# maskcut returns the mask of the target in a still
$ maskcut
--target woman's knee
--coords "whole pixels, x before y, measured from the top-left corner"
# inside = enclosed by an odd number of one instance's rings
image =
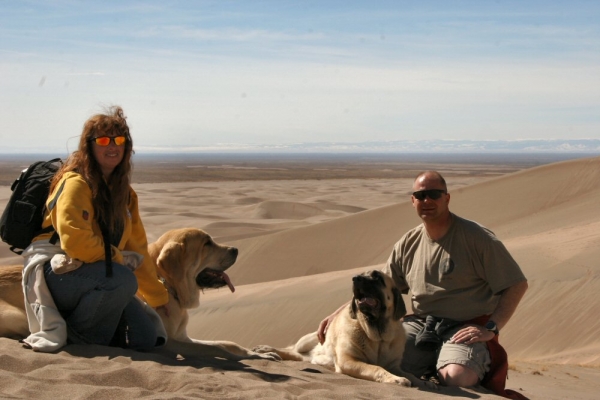
[[[132,297],[137,292],[138,288],[138,284],[137,279],[135,275],[129,268],[119,264],[113,264],[113,273],[111,277],[107,277],[107,283],[111,286],[116,290],[120,292],[126,297]]]
[[[133,293],[137,292],[138,288],[138,283],[137,278],[134,273],[134,272],[129,269],[129,268],[119,264],[116,265],[122,270],[122,279],[126,280],[126,283],[129,288],[135,292]]]
[[[156,328],[141,304],[137,299],[132,299],[128,305],[125,308],[122,315],[122,320],[127,327],[128,348],[129,347],[136,350],[144,350],[151,349],[157,345],[157,333]]]
[[[97,293],[104,293],[103,301],[107,307],[110,303],[117,309],[122,310],[131,300],[136,294],[138,287],[137,279],[131,270],[119,264],[113,264],[112,276],[107,277],[103,274],[101,278],[97,280],[97,284],[93,291]]]

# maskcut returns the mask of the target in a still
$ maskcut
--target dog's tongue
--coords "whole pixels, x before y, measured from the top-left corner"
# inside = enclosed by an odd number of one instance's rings
[[[225,282],[229,288],[232,293],[235,292],[235,288],[227,274],[225,272],[221,272],[221,277]]]
[[[377,300],[373,298],[366,297],[359,300],[359,303],[364,304],[365,304],[371,307],[375,307],[377,304]]]

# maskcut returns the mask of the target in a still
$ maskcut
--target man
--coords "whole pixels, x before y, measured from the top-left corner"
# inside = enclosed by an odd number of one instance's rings
[[[490,368],[490,356],[487,342],[497,342],[496,336],[508,322],[528,287],[527,281],[519,267],[503,245],[492,232],[478,224],[452,214],[449,210],[450,195],[443,177],[436,171],[427,171],[418,175],[413,185],[412,203],[423,223],[405,234],[395,246],[384,270],[405,294],[411,291],[411,299],[414,315],[405,317],[404,324],[407,334],[407,341],[402,363],[403,369],[418,376],[436,373],[443,385],[466,387],[475,385],[481,381]],[[324,341],[328,323],[343,307],[321,322],[318,333],[320,341]]]

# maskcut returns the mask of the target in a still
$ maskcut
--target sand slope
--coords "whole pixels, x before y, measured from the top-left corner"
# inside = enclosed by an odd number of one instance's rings
[[[600,322],[592,316],[599,311],[600,304],[591,297],[599,289],[600,229],[600,158],[556,163],[531,169],[452,191],[451,207],[456,213],[484,224],[496,232],[516,258],[529,278],[531,287],[511,324],[503,333],[503,341],[514,359],[554,361],[564,361],[589,365],[600,365],[597,334]],[[345,270],[380,264],[386,260],[393,244],[406,230],[418,223],[410,203],[403,202],[318,224],[259,237],[231,242],[240,248],[240,259],[231,271],[232,278],[239,284],[303,277],[292,290],[286,280],[285,296],[269,307],[261,298],[278,289],[282,282],[272,282],[255,289],[258,306],[246,304],[248,314],[256,309],[256,317],[251,319],[255,325],[268,324],[276,345],[288,344],[294,337],[275,329],[278,317],[294,311],[300,314],[306,310],[319,316],[298,318],[309,320],[303,332],[313,330],[320,319],[342,302],[331,304],[326,300],[339,292],[349,294],[349,277],[352,273],[344,274]],[[224,333],[247,344],[254,344],[261,334],[269,336],[268,332],[256,333],[251,329],[239,335],[227,331],[214,332],[215,338]],[[241,295],[230,296],[226,293],[217,293],[214,298],[237,302]],[[305,306],[292,299],[292,293],[299,298],[305,293],[310,294]],[[335,283],[323,284],[323,276],[336,277]],[[576,343],[564,339],[572,336],[577,337]],[[210,306],[205,299],[201,313]],[[342,272],[315,277],[333,271]],[[537,343],[530,343],[533,336]]]
[[[530,281],[530,288],[513,319],[502,333],[502,342],[507,348],[511,362],[562,363],[600,368],[600,323],[596,317],[600,311],[597,295],[600,289],[600,206],[600,157],[544,166],[501,177],[461,189],[452,194],[451,208],[458,214],[478,221],[495,231],[522,266]],[[415,225],[414,212],[409,203],[399,203],[320,224],[235,242],[243,255],[231,271],[237,282],[257,282],[280,279],[284,280],[247,286],[234,295],[223,292],[207,293],[200,310],[193,319],[193,332],[202,337],[226,337],[252,346],[262,340],[275,345],[288,345],[303,334],[316,329],[319,321],[349,298],[349,276],[364,269],[380,267],[387,257],[392,245],[406,229]],[[246,326],[237,331],[229,329],[243,314]],[[225,318],[228,329],[220,329],[217,320]]]
[[[232,270],[237,282],[243,284],[352,268],[380,263],[386,260],[393,245],[406,231],[419,223],[408,199],[407,201],[314,225],[261,237],[229,242],[240,249],[240,259]],[[539,233],[548,230],[574,226],[600,219],[600,208],[596,206],[600,197],[600,158],[570,161],[535,168],[452,191],[451,181],[451,210],[461,216],[477,221],[491,229],[504,241],[530,233]],[[575,212],[581,209],[587,212]]]
[[[240,248],[240,258],[229,272],[238,290],[233,294],[223,289],[202,293],[201,307],[193,312],[188,331],[192,336],[207,339],[230,339],[250,347],[259,344],[283,346],[316,329],[320,320],[350,298],[350,276],[369,268],[381,268],[392,247],[404,232],[419,223],[407,198],[411,181],[351,181],[343,182],[310,181],[295,187],[293,182],[269,183],[265,186],[243,182],[230,185],[182,183],[137,186],[150,239],[154,239],[166,229],[187,226],[205,227],[214,237]],[[531,286],[514,317],[501,334],[501,341],[508,350],[511,369],[507,386],[535,399],[595,399],[600,391],[600,327],[599,316],[600,268],[600,158],[595,157],[542,166],[465,186],[449,179],[452,211],[466,218],[475,220],[494,230],[524,269]],[[392,398],[411,399],[452,397],[485,399],[498,397],[475,390],[445,390],[435,394],[350,379],[305,363],[252,361],[236,363],[214,360],[178,360],[167,354],[141,354],[118,349],[68,346],[56,355],[38,354],[22,349],[17,342],[0,338],[0,392],[4,398],[291,398]],[[2,260],[20,260],[11,256],[3,247]],[[7,196],[3,187],[0,197]]]

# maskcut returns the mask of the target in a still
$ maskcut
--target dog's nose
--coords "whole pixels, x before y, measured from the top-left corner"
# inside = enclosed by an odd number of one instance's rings
[[[238,249],[234,247],[232,247],[228,250],[232,253],[232,255],[237,257],[238,253]]]

